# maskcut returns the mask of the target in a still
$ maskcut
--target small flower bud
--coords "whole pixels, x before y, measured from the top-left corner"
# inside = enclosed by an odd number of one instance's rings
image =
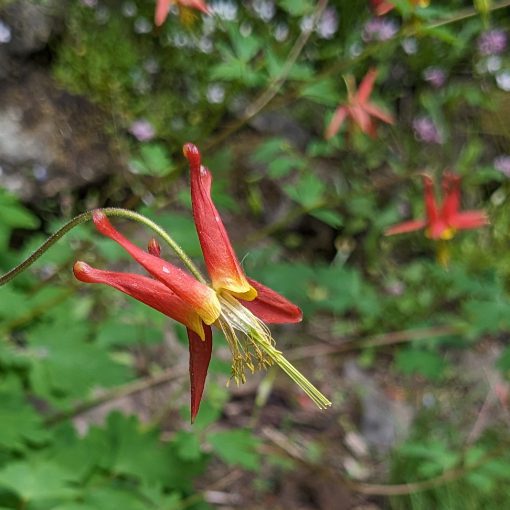
[[[148,246],[148,252],[152,255],[158,257],[162,256],[161,255],[161,247],[157,240],[153,238],[149,241]]]

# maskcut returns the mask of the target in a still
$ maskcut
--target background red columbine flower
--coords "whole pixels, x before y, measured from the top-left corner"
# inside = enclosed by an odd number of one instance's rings
[[[178,5],[180,7],[195,9],[204,13],[207,14],[209,13],[209,9],[206,3],[202,0],[156,0],[155,18],[155,22],[156,26],[161,26],[167,18],[170,7],[174,4]]]
[[[358,126],[362,132],[371,136],[375,137],[377,133],[376,122],[374,119],[390,124],[394,123],[393,117],[373,103],[369,101],[377,75],[377,70],[372,67],[367,73],[360,83],[358,90],[355,90],[355,85],[353,77],[347,77],[346,82],[348,90],[348,99],[346,103],[338,106],[325,132],[325,137],[327,141],[338,133],[345,120],[349,118],[354,125]]]
[[[457,230],[472,229],[487,225],[489,221],[485,211],[478,210],[460,211],[460,176],[448,171],[443,174],[442,182],[443,198],[442,206],[438,206],[434,191],[434,184],[432,178],[427,175],[423,175],[425,209],[426,213],[426,218],[422,220],[412,220],[398,224],[387,229],[384,235],[392,235],[405,233],[417,230],[425,229],[425,235],[434,240],[448,240],[452,238]]]
[[[372,8],[376,15],[380,16],[386,14],[395,8],[394,4],[387,0],[371,0]],[[430,4],[430,0],[408,0],[412,5],[422,7],[422,8],[426,7]]]

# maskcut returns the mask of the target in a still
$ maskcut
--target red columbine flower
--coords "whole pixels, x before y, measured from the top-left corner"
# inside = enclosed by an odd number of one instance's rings
[[[96,210],[93,216],[94,223],[99,232],[120,244],[153,278],[132,274],[112,272],[95,269],[82,262],[76,262],[73,272],[80,281],[105,284],[113,287],[152,307],[186,326],[190,345],[191,412],[192,421],[198,412],[212,349],[211,324],[217,326],[225,335],[233,356],[232,376],[238,382],[245,382],[245,368],[251,371],[277,363],[322,409],[331,403],[303,377],[274,347],[274,341],[265,323],[288,323],[299,322],[302,318],[301,310],[278,293],[259,283],[246,277],[238,261],[218,212],[211,198],[211,172],[201,164],[201,154],[193,144],[185,144],[184,153],[190,163],[192,207],[195,223],[211,282],[210,286],[198,280],[186,272],[161,258],[159,245],[154,240],[150,242],[148,252],[133,244],[115,229],[101,210]]]
[[[328,140],[337,134],[346,118],[349,118],[362,132],[374,137],[376,136],[376,124],[374,118],[389,124],[393,124],[394,120],[392,116],[381,109],[373,103],[369,101],[377,75],[377,69],[370,69],[361,82],[356,92],[354,78],[350,76],[346,78],[346,82],[348,91],[348,98],[347,103],[339,106],[336,110],[325,132],[325,138]]]
[[[423,176],[426,218],[422,220],[412,220],[398,224],[386,230],[385,235],[394,235],[424,229],[427,237],[436,241],[446,241],[451,239],[455,234],[457,230],[472,229],[487,225],[489,221],[485,211],[478,210],[460,211],[460,175],[448,171],[443,174],[442,182],[443,198],[442,206],[438,206],[434,192],[434,184],[432,178],[427,175]],[[444,249],[438,252],[439,261],[446,265],[448,260],[447,253]]]
[[[202,0],[156,0],[155,21],[156,26],[161,26],[167,18],[170,7],[174,4],[178,5],[180,7],[191,9],[195,9],[207,14],[209,13],[209,9],[206,3]]]
[[[384,15],[394,9],[394,4],[386,0],[370,0],[374,13],[379,16]],[[410,3],[415,6],[418,6],[423,8],[428,6],[430,4],[430,0],[410,0]]]
[[[380,16],[385,14],[394,9],[394,4],[386,0],[371,0],[371,2],[372,8],[376,15]]]

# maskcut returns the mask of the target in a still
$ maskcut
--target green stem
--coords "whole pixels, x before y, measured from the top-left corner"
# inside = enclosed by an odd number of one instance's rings
[[[164,229],[148,218],[136,212],[120,208],[103,208],[102,211],[105,215],[126,218],[143,224],[151,229],[161,237],[176,254],[193,275],[203,283],[207,282],[199,270],[178,244],[166,233]],[[93,211],[87,211],[75,217],[65,224],[56,232],[52,235],[23,262],[0,277],[0,286],[4,285],[14,278],[29,267],[38,259],[54,244],[75,227],[92,219]]]

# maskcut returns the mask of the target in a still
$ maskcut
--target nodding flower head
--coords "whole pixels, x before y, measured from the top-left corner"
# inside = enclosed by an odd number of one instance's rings
[[[200,152],[194,144],[185,144],[183,151],[189,163],[191,176],[191,195],[193,214],[210,281],[195,277],[161,257],[161,247],[155,239],[149,240],[147,252],[134,244],[114,228],[102,210],[96,210],[93,214],[93,220],[97,230],[117,243],[150,274],[151,278],[141,275],[115,272],[96,269],[82,262],[77,262],[74,267],[75,276],[82,282],[106,284],[125,293],[185,325],[188,332],[190,353],[191,407],[192,421],[197,414],[203,391],[212,349],[212,324],[224,334],[232,354],[232,378],[239,383],[246,381],[246,372],[253,372],[277,363],[321,409],[332,405],[312,384],[289,363],[275,346],[275,342],[266,323],[294,323],[302,320],[302,312],[298,307],[273,290],[246,276],[234,251],[225,228],[211,197],[212,174],[202,163]]]

